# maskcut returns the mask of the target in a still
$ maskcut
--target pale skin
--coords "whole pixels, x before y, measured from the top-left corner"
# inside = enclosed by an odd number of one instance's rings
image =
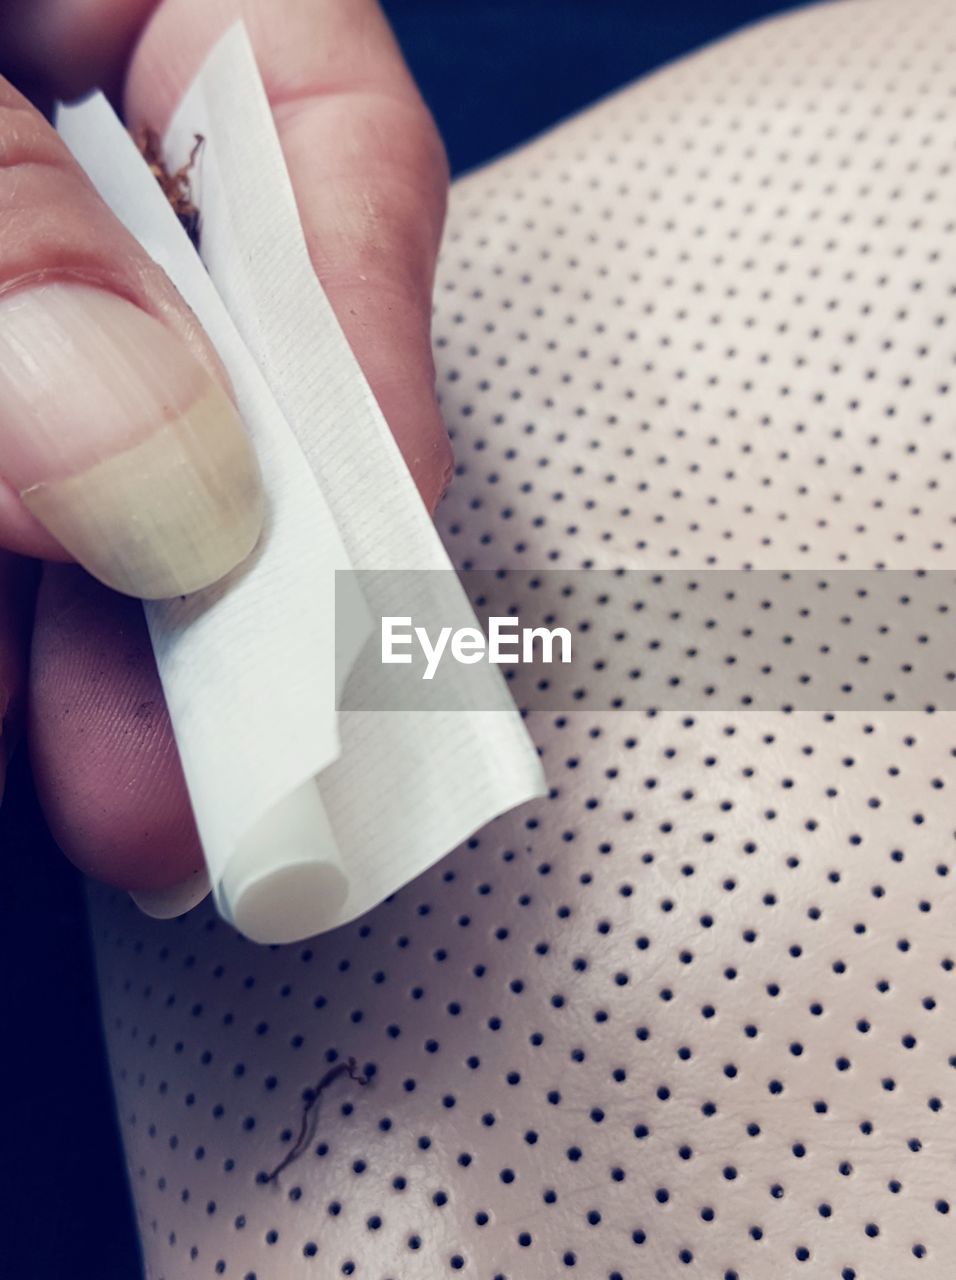
[[[214,372],[216,361],[191,315],[166,279],[123,234],[76,168],[35,105],[77,96],[97,84],[108,88],[130,127],[162,129],[207,51],[222,31],[241,15],[247,25],[273,110],[313,263],[427,504],[433,510],[452,476],[451,452],[434,397],[429,325],[433,271],[445,209],[447,170],[442,144],[375,0],[6,0],[0,8],[0,69],[29,93],[30,101],[0,77],[0,294],[40,281],[77,278],[118,294],[159,319]],[[78,566],[22,500],[23,479],[4,470],[4,409],[0,379],[0,795],[6,756],[25,735],[36,783],[50,828],[67,855],[89,875],[127,890],[156,891],[181,883],[202,863],[174,742],[138,601],[111,591]]]

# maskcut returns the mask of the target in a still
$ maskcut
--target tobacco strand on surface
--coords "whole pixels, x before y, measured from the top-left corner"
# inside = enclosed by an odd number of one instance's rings
[[[260,1180],[267,1182],[275,1182],[281,1173],[302,1155],[314,1136],[318,1115],[318,1104],[324,1092],[338,1079],[344,1075],[363,1086],[368,1084],[368,1077],[358,1072],[356,1058],[350,1057],[345,1061],[337,1063],[326,1072],[309,1094],[304,1103],[299,1132],[292,1146],[278,1165]]]

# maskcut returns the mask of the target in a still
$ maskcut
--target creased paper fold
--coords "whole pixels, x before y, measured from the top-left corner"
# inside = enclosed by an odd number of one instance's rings
[[[262,468],[270,515],[254,558],[214,589],[146,606],[149,629],[219,910],[248,936],[263,942],[292,941],[347,922],[395,891],[496,815],[541,793],[543,780],[537,755],[496,669],[487,666],[490,711],[336,712],[336,677],[342,682],[349,665],[335,658],[335,570],[450,569],[450,564],[402,458],[313,271],[270,111],[245,31],[238,23],[218,42],[185,96],[163,142],[170,167],[184,162],[197,133],[205,138],[192,186],[202,219],[202,264],[126,131],[101,95],[59,112],[58,129],[113,211],[169,275],[204,327],[225,364]],[[398,575],[409,584],[400,612],[441,616],[453,628],[476,625],[470,606],[453,573]],[[343,590],[340,578],[338,631],[348,633],[355,654],[377,625],[361,596]]]

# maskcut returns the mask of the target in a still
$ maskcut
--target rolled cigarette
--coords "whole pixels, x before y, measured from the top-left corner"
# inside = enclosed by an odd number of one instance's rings
[[[311,936],[335,925],[348,894],[349,883],[317,783],[313,778],[268,811],[240,841],[214,890],[220,911],[242,934],[254,941],[266,943],[292,942]]]

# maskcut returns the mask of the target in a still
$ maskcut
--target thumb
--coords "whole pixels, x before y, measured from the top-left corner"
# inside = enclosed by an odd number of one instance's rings
[[[260,534],[263,503],[255,458],[212,351],[191,313],[163,274],[111,214],[47,122],[8,84],[0,79],[0,426],[0,545],[23,554],[75,559],[104,583],[129,595],[158,598],[187,593],[216,581],[248,555]]]

